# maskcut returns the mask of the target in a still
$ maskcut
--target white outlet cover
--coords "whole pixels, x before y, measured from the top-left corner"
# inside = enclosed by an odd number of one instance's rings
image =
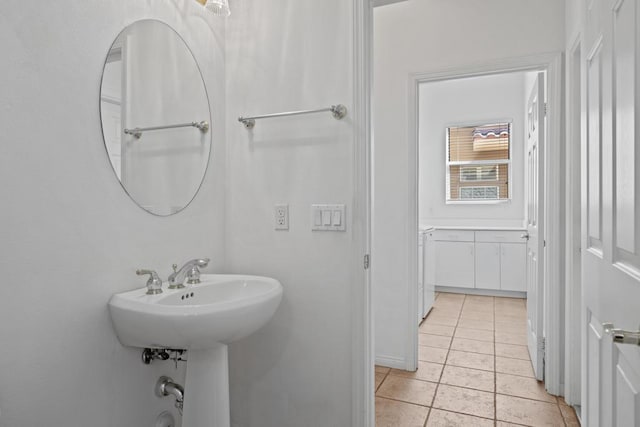
[[[276,204],[274,207],[274,230],[289,230],[289,209],[288,204]]]

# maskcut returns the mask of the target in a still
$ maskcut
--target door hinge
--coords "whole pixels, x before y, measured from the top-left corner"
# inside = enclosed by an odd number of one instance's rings
[[[370,256],[369,254],[365,254],[364,257],[364,268],[365,270],[369,269],[370,265]]]
[[[544,247],[548,246],[546,244],[546,240],[543,240],[543,247]]]
[[[544,111],[545,117],[548,113],[548,103],[545,102],[544,107]]]

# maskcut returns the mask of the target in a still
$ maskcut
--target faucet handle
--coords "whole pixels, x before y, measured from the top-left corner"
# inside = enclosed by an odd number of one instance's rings
[[[146,293],[147,295],[151,295],[158,294],[162,293],[162,281],[158,275],[154,270],[142,269],[138,269],[136,272],[137,275],[150,275],[146,285],[148,289]]]

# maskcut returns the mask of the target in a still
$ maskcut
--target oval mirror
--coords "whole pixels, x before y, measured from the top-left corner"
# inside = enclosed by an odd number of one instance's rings
[[[195,196],[203,181],[210,155],[211,141],[209,103],[203,79],[194,57],[184,41],[171,27],[159,21],[143,20],[131,24],[120,33],[108,52],[103,72],[100,96],[100,109],[104,142],[113,170],[126,192],[138,205],[152,214],[164,216],[173,214],[185,208]]]

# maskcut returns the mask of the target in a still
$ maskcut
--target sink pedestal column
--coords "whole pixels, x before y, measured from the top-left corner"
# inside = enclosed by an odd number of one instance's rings
[[[187,360],[183,417],[182,427],[230,427],[229,379],[228,368],[228,346],[221,344],[212,349],[196,350],[188,350]]]

